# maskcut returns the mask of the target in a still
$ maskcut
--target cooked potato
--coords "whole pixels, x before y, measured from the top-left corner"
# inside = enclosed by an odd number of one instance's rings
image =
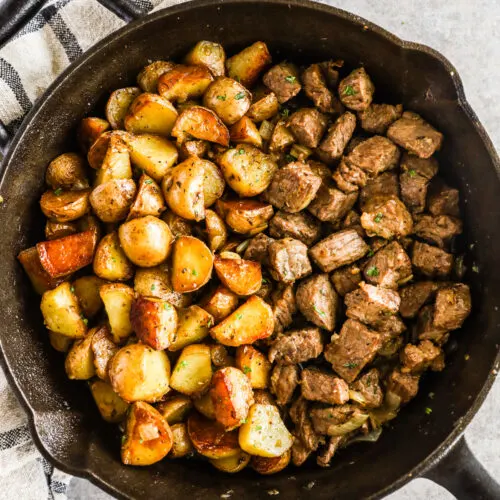
[[[135,182],[131,179],[114,179],[97,186],[90,195],[90,203],[97,217],[104,222],[111,223],[120,221],[126,218],[135,197],[137,191]]]
[[[242,118],[249,109],[251,102],[251,93],[241,84],[232,78],[220,77],[208,86],[203,97],[203,105],[208,108],[213,110],[221,119],[227,125],[232,125]]]
[[[47,291],[43,294],[40,308],[44,318],[44,322],[48,329],[54,332],[73,338],[81,338],[85,336],[87,332],[87,324],[83,316],[77,297],[71,290],[71,286],[67,281],[57,286],[55,289]]]
[[[185,57],[184,61],[186,64],[203,66],[210,70],[210,71],[214,77],[219,77],[225,75],[225,52],[221,44],[209,41],[201,41],[197,43]]]
[[[124,119],[132,102],[141,94],[141,89],[137,87],[127,87],[125,88],[118,89],[111,93],[110,97],[107,102],[105,110],[106,116],[107,119],[113,129],[124,129]]]
[[[174,291],[181,293],[193,292],[199,289],[207,283],[211,276],[213,265],[213,255],[205,244],[200,239],[190,236],[180,236],[174,243],[172,262],[171,271],[172,269],[171,280]]]
[[[232,142],[239,143],[245,143],[253,145],[259,148],[262,148],[262,138],[256,126],[248,116],[244,116],[239,120],[231,127],[230,132],[230,138]]]
[[[110,123],[101,118],[95,117],[88,117],[81,120],[78,130],[77,135],[78,142],[82,151],[86,154],[92,145],[100,135],[107,131],[110,127]]]
[[[89,230],[92,234],[92,245],[94,249],[95,249],[102,236],[102,231],[101,227],[100,222],[96,216],[88,214],[76,221],[76,223],[78,230],[84,232]]]
[[[133,330],[130,320],[130,310],[134,296],[134,292],[132,288],[124,284],[118,283],[105,284],[100,287],[100,295],[103,302],[111,329],[113,339],[116,343],[120,343],[130,336]]]
[[[268,147],[269,152],[276,153],[283,152],[286,148],[290,146],[295,142],[295,138],[291,131],[287,128],[285,120],[279,120],[274,127]]]
[[[138,75],[137,78],[137,82],[139,86],[144,92],[155,93],[157,92],[158,84],[158,80],[161,75],[169,71],[174,68],[176,64],[172,62],[159,60],[152,63],[144,67]]]
[[[93,398],[103,419],[108,422],[113,423],[119,423],[124,419],[130,406],[117,395],[109,384],[101,380],[93,380],[89,385]]]
[[[228,234],[224,222],[220,216],[212,210],[208,209],[205,212],[205,219],[206,229],[209,245],[210,250],[215,253],[219,249],[226,243]]]
[[[160,219],[150,216],[146,216],[128,221],[121,225],[118,232],[119,236],[120,244],[128,258],[135,264],[142,267],[153,267],[159,265],[168,257],[173,238],[172,234],[167,224]]]
[[[158,81],[158,92],[164,98],[172,102],[184,102],[190,99],[195,99],[202,96],[207,88],[213,80],[211,73],[206,67],[191,65],[177,65],[169,71],[161,75]]]
[[[169,455],[170,458],[180,458],[188,455],[193,452],[193,447],[190,440],[187,429],[187,425],[184,423],[177,423],[171,427],[173,438],[173,445],[171,451]]]
[[[130,150],[130,156],[132,161],[135,166],[143,171],[157,182],[160,182],[171,167],[177,162],[178,156],[178,151],[174,144],[165,138],[158,135],[148,134],[143,134],[129,137],[128,143]]]
[[[210,392],[208,392],[203,395],[195,397],[193,400],[194,406],[199,413],[212,420],[215,420],[215,409],[211,397]]]
[[[209,335],[209,329],[214,323],[213,316],[208,313],[207,311],[196,305],[193,305],[178,312],[178,326],[175,334],[175,338],[169,347],[169,351],[176,351],[181,349],[188,345],[201,341],[204,338]]]
[[[59,285],[64,278],[55,278],[51,277],[41,264],[39,255],[36,247],[32,247],[20,252],[17,258],[23,267],[31,282],[35,292],[41,295],[48,290],[54,289],[58,285]]]
[[[207,345],[201,344],[192,344],[183,349],[177,361],[171,376],[170,383],[171,388],[183,394],[191,396],[198,394],[202,394],[209,386],[212,378],[212,371],[210,349]]]
[[[128,402],[139,401],[155,402],[159,400],[169,391],[170,369],[170,363],[165,351],[157,351],[142,343],[127,345],[119,350],[111,360],[109,367],[109,376],[113,390],[123,399]]]
[[[266,44],[259,41],[244,49],[242,51],[228,59],[226,64],[228,76],[238,81],[246,87],[251,88],[258,78],[261,73],[267,66],[271,64],[272,59]]]
[[[248,345],[244,345],[237,348],[236,353],[236,367],[242,371],[248,378],[253,389],[266,389],[269,385],[271,365],[266,356],[252,346]]]
[[[192,221],[189,221],[171,211],[167,209],[167,210],[163,215],[162,213],[161,219],[168,224],[175,239],[176,238],[183,235],[188,236],[192,235],[193,231],[193,225]]]
[[[273,217],[274,213],[272,205],[253,200],[226,201],[218,200],[216,206],[216,210],[230,228],[237,233],[251,236],[263,231],[267,228],[268,221]]]
[[[97,138],[88,151],[87,158],[89,165],[96,170],[100,169],[107,154],[110,142],[112,137],[118,137],[127,143],[131,135],[128,132],[115,130],[113,131],[108,131],[102,134]],[[114,146],[122,146],[117,140]]]
[[[181,394],[178,394],[167,398],[168,399],[157,404],[157,408],[161,415],[165,418],[169,425],[173,425],[184,421],[189,413],[193,406],[193,403],[189,397]]]
[[[234,311],[238,305],[238,296],[226,287],[222,286],[218,286],[215,290],[209,294],[201,304],[204,309],[213,316],[215,323],[218,323]]]
[[[40,200],[40,206],[45,216],[53,221],[61,223],[70,222],[78,219],[84,215],[89,209],[89,196],[90,190],[88,189],[77,191],[61,191],[60,188],[55,191],[46,191],[42,196]]]
[[[272,118],[278,113],[279,109],[279,103],[275,93],[274,92],[270,92],[259,98],[255,98],[247,113],[247,117],[253,121],[258,123]]]
[[[281,418],[278,407],[271,405],[254,404],[250,409],[247,420],[239,429],[239,443],[241,448],[249,454],[265,457],[280,457],[292,447],[293,441],[293,437],[287,429]]]
[[[227,429],[233,429],[239,427],[247,418],[250,406],[254,404],[252,388],[249,380],[241,370],[233,367],[225,367],[216,371],[212,378],[210,393],[215,410],[216,420],[222,424]]]
[[[234,359],[228,353],[227,349],[223,345],[219,344],[214,344],[210,346],[212,363],[216,366],[220,368],[226,367],[234,365]]]
[[[236,294],[242,296],[251,295],[255,293],[260,289],[262,282],[262,275],[260,263],[253,261],[241,259],[228,259],[215,256],[214,261],[214,266],[216,273],[223,285],[224,285]]]
[[[260,150],[253,146],[248,144],[239,144],[234,148],[228,149],[220,158],[219,163],[226,181],[232,189],[242,197],[248,197],[255,196],[263,192],[269,185],[278,167],[276,163],[270,156],[265,154]]]
[[[177,111],[170,101],[158,95],[151,93],[143,93],[136,98],[132,103],[124,119],[124,126],[127,131],[136,134],[146,133],[151,134],[155,134],[168,137],[171,133],[178,115]]]
[[[71,222],[61,223],[49,220],[45,224],[45,235],[47,240],[51,240],[61,238],[69,235],[74,234],[78,231],[77,224]]]
[[[94,187],[114,179],[132,179],[132,171],[130,159],[130,152],[128,144],[122,135],[117,133],[114,133],[109,136],[108,146],[100,167],[97,172]]]
[[[236,430],[232,431],[226,431],[220,423],[206,418],[195,412],[188,417],[188,433],[191,441],[197,452],[206,457],[213,459],[218,459],[238,455],[241,450],[238,443],[238,433]]]
[[[157,217],[166,209],[165,203],[159,186],[153,179],[145,174],[140,177],[137,195],[129,211],[128,220],[149,215]]]
[[[223,194],[225,187],[225,183],[224,178],[219,168],[213,163],[207,160],[199,159],[198,162],[203,166],[204,172],[203,186],[204,198],[204,207],[207,208],[214,204]]]
[[[139,339],[146,344],[157,350],[163,350],[168,348],[175,341],[178,322],[177,312],[173,306],[166,301],[156,298],[139,296],[133,300],[130,315],[130,319],[133,330]]]
[[[54,190],[58,189],[77,190],[88,188],[89,184],[86,172],[85,163],[82,157],[75,153],[65,153],[52,160],[47,168],[45,179],[47,184]]]
[[[236,473],[241,471],[247,466],[250,461],[251,456],[244,451],[240,450],[238,454],[234,456],[217,459],[213,459],[209,460],[212,465],[219,470],[228,473]]]
[[[271,307],[263,300],[259,297],[253,296],[220,323],[211,329],[210,333],[213,338],[223,344],[229,346],[237,346],[245,344],[251,344],[257,340],[266,338],[273,334],[274,326],[274,317]]]
[[[127,465],[142,466],[150,465],[159,461],[165,457],[171,450],[173,443],[173,437],[172,432],[168,424],[153,406],[141,401],[136,402],[132,405],[128,414],[125,433],[125,438],[122,445],[121,454],[122,462]]]
[[[226,147],[229,145],[229,132],[227,128],[217,115],[210,109],[199,106],[193,106],[188,109],[182,111],[178,118],[172,131],[172,136],[177,138],[179,145],[191,138],[203,140],[216,143]]]
[[[87,380],[95,376],[94,357],[91,347],[93,334],[97,330],[92,328],[83,339],[75,341],[68,353],[65,362],[65,370],[68,378],[75,380]]]
[[[97,376],[102,380],[109,381],[109,375],[108,373],[109,363],[113,356],[118,352],[119,348],[112,340],[110,331],[106,324],[95,329],[92,337],[91,346],[94,357],[94,365]]]
[[[59,352],[65,353],[68,352],[73,342],[73,339],[64,335],[48,330],[49,340],[52,347]]]
[[[196,156],[202,158],[206,156],[209,150],[209,144],[207,141],[199,140],[188,140],[183,143],[180,148],[179,152],[181,160],[185,160],[192,156]]]
[[[92,318],[102,309],[103,305],[99,292],[100,286],[104,284],[103,280],[96,276],[91,275],[89,276],[84,276],[77,279],[72,283],[73,292],[77,297],[83,313],[86,318]]]
[[[291,456],[291,448],[282,455],[278,457],[267,457],[253,456],[251,460],[250,465],[254,470],[261,474],[266,475],[274,474],[279,472],[286,468],[290,462]]]
[[[134,267],[121,248],[117,232],[113,231],[102,238],[99,243],[94,256],[93,267],[94,273],[101,278],[110,281],[126,281],[133,277],[134,271]]]

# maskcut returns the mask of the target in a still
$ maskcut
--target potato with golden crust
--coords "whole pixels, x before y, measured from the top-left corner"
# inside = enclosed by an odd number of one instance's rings
[[[272,58],[267,46],[264,42],[258,41],[242,50],[242,51],[228,59],[226,63],[227,72],[228,76],[238,81],[247,88],[251,88],[257,80],[263,70],[271,64]]]
[[[161,75],[158,80],[158,93],[164,98],[172,102],[176,102],[183,103],[190,99],[196,99],[202,96],[205,92],[207,88],[213,80],[212,74],[206,67],[193,65],[177,65],[169,71]]]
[[[215,212],[213,210],[207,209],[205,212],[205,223],[207,236],[210,250],[214,253],[226,244],[228,234],[227,229],[222,218]]]
[[[112,137],[113,139],[115,152],[121,152],[123,144],[118,139],[126,143],[131,136],[128,132],[120,130],[113,130],[111,131],[107,131],[99,136],[91,146],[87,154],[87,160],[89,164],[93,169],[98,170],[100,169],[106,157]]]
[[[76,380],[87,380],[93,377],[96,373],[94,365],[94,355],[91,347],[93,334],[95,333],[96,329],[91,329],[83,339],[76,340],[68,352],[65,362],[65,370],[69,379]]]
[[[235,366],[243,372],[248,378],[253,389],[264,389],[268,388],[270,378],[271,364],[265,355],[250,345],[244,345],[237,348],[235,362]]]
[[[270,457],[252,456],[250,463],[250,467],[259,473],[263,475],[268,475],[277,473],[283,470],[289,465],[291,457],[291,448],[282,455],[278,457]]]
[[[185,347],[178,358],[170,380],[170,387],[180,393],[190,396],[194,396],[203,394],[210,384],[212,377],[212,370],[210,348],[204,344],[192,344]]]
[[[244,143],[253,145],[261,149],[263,145],[262,138],[256,126],[252,120],[248,116],[244,116],[233,124],[230,130],[230,138],[232,142],[239,143]]]
[[[137,188],[133,179],[114,179],[98,186],[91,192],[89,200],[93,210],[100,220],[107,223],[112,223],[124,220],[127,216],[136,194]]]
[[[112,92],[107,102],[105,109],[106,117],[108,121],[113,129],[124,129],[124,119],[132,102],[141,94],[141,89],[137,87],[127,87],[118,89]]]
[[[51,161],[47,168],[45,178],[47,185],[54,189],[78,190],[85,189],[89,187],[85,163],[84,159],[79,155],[75,153],[64,153]]]
[[[118,352],[119,348],[112,340],[110,329],[106,324],[95,329],[92,337],[91,346],[94,357],[94,366],[96,371],[96,375],[102,380],[109,381],[108,369],[110,360]]]
[[[114,179],[131,179],[133,175],[131,166],[129,145],[125,139],[128,136],[121,133],[116,132],[110,134],[107,148],[95,178],[94,187]]]
[[[137,77],[137,82],[140,88],[145,92],[156,93],[158,88],[158,81],[161,75],[169,71],[177,65],[170,61],[165,61],[159,60],[151,63],[144,67],[139,73]]]
[[[245,452],[241,450],[237,455],[229,457],[214,459],[209,460],[212,465],[217,469],[223,472],[229,473],[233,474],[239,472],[245,468],[248,464],[250,462],[251,456]]]
[[[239,300],[237,295],[226,287],[221,285],[216,288],[216,289],[203,299],[200,305],[209,313],[213,316],[215,323],[219,322],[225,318],[237,308]]]
[[[252,236],[267,229],[269,219],[273,218],[274,212],[272,205],[254,200],[250,199],[244,199],[242,200],[218,200],[216,206],[216,210],[230,228],[235,232],[249,236]]]
[[[253,121],[258,123],[273,118],[279,111],[279,103],[275,93],[271,91],[267,91],[267,93],[261,96],[254,96],[254,100],[247,113],[247,117]]]
[[[196,410],[208,419],[215,420],[215,410],[210,394],[210,392],[206,392],[204,395],[193,398],[193,403]]]
[[[48,330],[49,341],[52,347],[57,351],[63,353],[67,353],[72,345],[74,340],[74,339],[58,333]]]
[[[260,289],[262,282],[262,273],[260,263],[253,261],[241,259],[232,259],[222,258],[216,255],[214,259],[214,268],[218,277],[224,286],[228,288],[236,294],[240,296],[246,296],[254,294]]]
[[[189,52],[184,59],[185,64],[202,66],[206,67],[211,72],[214,77],[224,76],[225,72],[225,58],[226,58],[224,49],[221,44],[209,41],[199,41]]]
[[[191,236],[193,232],[193,221],[189,221],[178,215],[169,209],[168,209],[162,214],[161,219],[168,224],[174,238],[181,236]]]
[[[47,220],[45,227],[45,236],[47,240],[52,240],[75,234],[78,230],[77,224],[74,222],[69,222],[61,223],[49,220]]]
[[[171,429],[173,437],[173,443],[172,448],[169,455],[170,458],[180,458],[190,454],[193,452],[193,447],[191,442],[189,436],[187,429],[187,424],[183,423],[177,423],[172,426]]]
[[[98,277],[93,275],[83,276],[75,280],[72,284],[73,292],[77,297],[83,313],[86,318],[93,318],[102,309],[103,305],[99,292],[100,286],[104,284],[104,281]]]
[[[182,394],[176,394],[176,395],[167,397],[167,399],[158,403],[157,405],[157,409],[170,425],[173,425],[184,421],[193,407],[193,402],[189,397]]]
[[[51,277],[49,273],[44,269],[40,261],[40,258],[36,247],[32,247],[25,250],[21,251],[17,257],[29,278],[36,293],[40,295],[49,290],[53,289],[61,283],[65,279],[61,277],[59,278]]]
[[[142,174],[139,180],[137,195],[130,209],[127,221],[134,218],[143,217],[149,215],[159,217],[166,208],[165,202],[160,188],[156,182],[146,174]]]
[[[105,132],[111,127],[108,121],[98,117],[88,117],[82,119],[78,128],[77,135],[77,139],[81,149],[86,154],[89,149],[99,136]]]
[[[290,146],[295,142],[295,138],[291,131],[287,128],[285,120],[279,120],[276,124],[273,130],[271,137],[269,141],[268,148],[269,152],[276,153],[282,153],[286,148]]]
[[[127,285],[120,283],[112,283],[102,285],[99,290],[100,295],[103,302],[111,329],[113,339],[116,343],[120,343],[129,337],[133,331],[130,320],[130,311],[134,295],[133,289]]]
[[[90,189],[75,191],[61,191],[61,187],[54,191],[50,190],[45,192],[40,199],[40,206],[42,211],[47,218],[56,222],[62,223],[74,221],[82,217],[90,209],[89,200]]]
[[[214,344],[210,346],[211,352],[211,357],[213,365],[220,368],[231,366],[234,366],[234,358],[228,354],[228,350],[224,346],[220,344]]]
[[[196,156],[200,158],[204,158],[207,154],[209,152],[210,146],[207,141],[199,140],[187,140],[180,146],[179,151],[180,159],[185,160],[192,156]]]
[[[98,245],[94,256],[93,267],[94,273],[99,277],[105,280],[112,281],[126,281],[132,278],[134,271],[134,267],[125,254],[120,245],[118,232],[114,231],[104,236],[100,241]]]
[[[107,422],[112,423],[120,423],[125,417],[129,408],[129,404],[124,401],[115,393],[110,385],[102,380],[94,380],[89,383],[89,386],[91,392],[102,418]]]
[[[213,316],[197,305],[192,305],[187,308],[179,310],[178,315],[178,326],[175,334],[175,338],[168,348],[171,351],[176,351],[181,349],[190,344],[192,344],[200,341],[209,335],[209,329],[214,323]]]
[[[225,181],[221,171],[217,165],[209,160],[199,159],[198,162],[203,166],[204,172],[203,186],[204,198],[204,207],[207,208],[213,205],[223,194],[225,187]]]

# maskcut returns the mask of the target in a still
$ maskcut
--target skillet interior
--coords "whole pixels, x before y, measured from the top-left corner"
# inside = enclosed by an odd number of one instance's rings
[[[441,444],[455,440],[487,390],[480,393],[495,362],[500,341],[500,314],[496,306],[500,291],[495,254],[500,245],[500,233],[494,229],[500,213],[500,187],[495,154],[476,117],[462,101],[460,83],[448,63],[431,51],[417,49],[368,24],[367,31],[354,17],[325,6],[299,2],[264,1],[254,2],[232,0],[214,4],[206,1],[183,5],[149,17],[113,36],[87,55],[55,85],[31,117],[30,126],[22,129],[7,158],[0,192],[6,199],[0,214],[1,237],[0,316],[5,326],[0,340],[7,365],[26,404],[33,416],[36,440],[58,467],[78,475],[85,475],[117,494],[136,497],[215,498],[233,489],[233,498],[256,498],[264,496],[264,491],[276,488],[287,498],[357,498],[386,493],[426,467],[426,457],[438,458]],[[341,452],[328,470],[322,470],[313,465],[266,478],[248,471],[236,476],[225,476],[199,461],[166,461],[146,469],[124,467],[118,462],[119,437],[114,428],[102,422],[85,385],[66,380],[61,356],[50,348],[39,311],[39,298],[35,296],[15,259],[17,252],[43,238],[43,225],[38,205],[46,165],[56,155],[74,148],[74,130],[80,118],[105,102],[110,90],[133,82],[138,71],[151,59],[178,58],[199,39],[219,40],[230,54],[260,38],[269,44],[276,62],[282,57],[297,61],[317,61],[332,57],[343,57],[351,67],[363,63],[377,85],[376,100],[401,103],[424,116],[446,135],[445,145],[439,156],[442,171],[449,182],[461,189],[467,244],[475,244],[469,255],[469,269],[473,260],[481,272],[469,272],[465,280],[472,283],[474,311],[461,331],[453,333],[446,371],[429,375],[421,385],[421,391],[375,445],[359,444]],[[423,409],[429,405],[434,411],[428,416]],[[435,392],[432,402],[427,394]]]

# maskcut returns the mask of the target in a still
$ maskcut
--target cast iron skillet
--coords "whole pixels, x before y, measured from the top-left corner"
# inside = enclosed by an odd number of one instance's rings
[[[25,120],[5,158],[0,191],[5,200],[0,212],[0,253],[0,319],[4,328],[0,338],[6,371],[28,413],[32,435],[44,456],[62,470],[87,478],[116,496],[135,498],[218,498],[228,491],[232,498],[264,498],[268,491],[277,489],[283,499],[380,498],[418,476],[428,477],[444,485],[459,498],[500,498],[500,489],[470,453],[461,435],[483,401],[494,379],[499,361],[500,315],[497,306],[500,294],[497,252],[500,247],[500,232],[494,230],[500,214],[500,162],[484,129],[465,100],[461,82],[452,65],[438,53],[424,46],[404,42],[378,27],[354,15],[324,5],[298,0],[268,0],[257,2],[245,0],[201,1],[169,8],[126,26],[91,49],[55,82]],[[376,444],[358,444],[340,452],[328,470],[311,465],[269,477],[258,476],[249,469],[235,476],[223,475],[200,461],[165,461],[148,468],[124,467],[119,461],[119,437],[114,427],[102,422],[85,385],[67,380],[61,356],[50,348],[39,310],[39,303],[15,258],[18,252],[43,238],[43,225],[38,204],[47,163],[58,154],[75,149],[74,130],[80,119],[102,104],[112,89],[132,83],[139,70],[151,59],[178,58],[199,39],[219,40],[230,54],[256,40],[267,41],[276,60],[315,61],[341,56],[351,68],[363,63],[377,85],[377,101],[400,103],[421,114],[446,135],[445,145],[439,156],[441,169],[448,181],[461,189],[467,244],[473,244],[469,259],[479,267],[479,272],[466,275],[472,285],[474,312],[461,330],[453,333],[444,373],[427,375],[418,396],[402,412]],[[426,416],[425,407],[432,406],[432,414]],[[431,402],[429,392],[436,394]]]

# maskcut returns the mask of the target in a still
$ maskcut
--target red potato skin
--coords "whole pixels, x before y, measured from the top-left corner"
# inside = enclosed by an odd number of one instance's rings
[[[214,261],[214,268],[218,277],[225,286],[238,295],[244,296],[254,294],[261,288],[262,282],[262,275],[260,263],[242,259],[238,260],[232,259],[225,259],[215,256]]]
[[[93,117],[87,117],[82,120],[79,127],[78,134],[78,141],[82,151],[86,154],[91,146],[99,136],[106,131],[110,129],[110,124],[105,120],[101,118]]]
[[[52,278],[42,266],[40,260],[36,247],[32,247],[19,253],[18,258],[19,261],[28,275],[36,292],[42,294],[46,291],[56,288],[63,280],[62,278]]]

